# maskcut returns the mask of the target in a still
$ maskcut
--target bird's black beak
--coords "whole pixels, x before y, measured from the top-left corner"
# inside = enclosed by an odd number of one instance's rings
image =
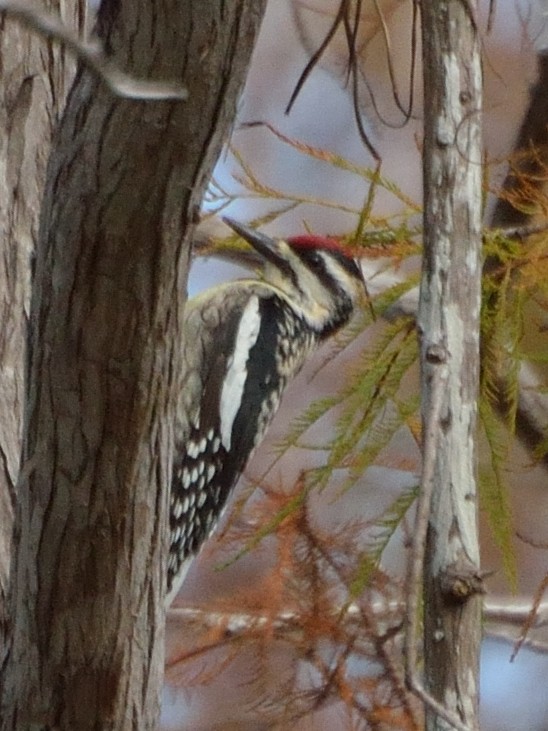
[[[288,268],[288,264],[281,252],[277,241],[245,225],[244,225],[229,217],[226,216],[221,219],[240,236],[246,241],[265,259],[283,271]]]

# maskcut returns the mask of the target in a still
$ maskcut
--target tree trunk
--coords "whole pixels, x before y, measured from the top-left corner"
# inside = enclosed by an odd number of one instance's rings
[[[7,648],[4,639],[7,619],[6,601],[10,560],[16,485],[20,458],[23,416],[26,327],[29,313],[31,261],[37,240],[39,214],[45,176],[45,170],[54,127],[60,116],[68,88],[75,69],[75,61],[56,44],[39,36],[8,17],[3,19],[0,37],[0,130],[0,188],[0,361],[0,658]],[[63,16],[66,26],[76,29],[84,29],[85,1],[55,0],[45,4],[51,13]]]
[[[188,241],[211,170],[230,127],[264,6],[264,0],[236,0],[230,3],[205,3],[201,0],[102,0],[97,29],[107,51],[119,68],[140,78],[183,82],[189,94],[186,102],[131,101],[114,97],[97,76],[80,68],[71,91],[50,158],[41,217],[31,312],[31,351],[23,466],[18,487],[17,531],[10,608],[14,623],[11,652],[4,672],[2,729],[155,729],[163,664],[163,605],[168,485],[171,471],[173,410],[180,374],[181,309],[184,302],[189,255]]]
[[[476,3],[457,0],[428,0],[422,3],[425,101],[424,180],[424,254],[418,324],[421,337],[421,354],[424,433],[433,428],[428,419],[436,407],[433,385],[443,380],[438,407],[440,418],[435,427],[433,494],[427,538],[424,584],[425,678],[428,693],[469,729],[477,729],[479,656],[481,637],[481,613],[476,482],[476,427],[479,368],[479,322],[481,295],[481,181],[482,168],[481,129],[481,79],[480,46],[475,23]],[[452,727],[427,706],[427,728],[431,731]]]
[[[491,225],[498,228],[546,225],[546,208],[541,202],[548,192],[546,173],[548,165],[548,60],[547,37],[539,36],[535,41],[543,43],[537,58],[538,78],[530,93],[529,104],[515,146],[517,156],[511,163],[503,188],[506,193],[523,191],[525,208],[516,207],[504,196],[498,199],[491,218]],[[531,385],[533,366],[529,363],[520,366],[520,389],[516,417],[516,434],[532,453],[544,443],[548,418],[547,402],[538,391],[543,391],[539,383],[534,389],[535,395],[532,399]],[[509,376],[514,366],[498,347],[499,357],[496,364],[498,380],[498,405],[500,414],[507,419],[511,408],[507,396],[509,392]],[[504,277],[504,267],[500,268],[500,259],[492,254],[484,263],[484,271],[494,277],[499,270]],[[495,288],[486,304],[486,309],[495,312],[499,303],[498,292]],[[520,298],[519,287],[506,289],[506,298]],[[548,455],[544,452],[543,463],[548,468]],[[519,270],[511,274],[516,281],[519,277]],[[521,244],[526,248],[530,241],[526,239]],[[506,306],[510,312],[512,302],[508,301]],[[536,193],[539,197],[537,204],[533,201]],[[548,33],[544,27],[544,36]]]

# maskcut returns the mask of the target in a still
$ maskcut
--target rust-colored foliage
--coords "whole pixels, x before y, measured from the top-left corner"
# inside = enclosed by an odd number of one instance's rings
[[[203,684],[222,673],[244,653],[253,659],[257,701],[256,712],[262,721],[283,729],[329,704],[340,704],[346,715],[348,728],[373,729],[419,729],[418,710],[404,687],[401,671],[401,616],[400,587],[378,568],[371,571],[368,585],[357,598],[350,590],[365,552],[359,548],[365,525],[359,519],[328,534],[317,527],[307,500],[296,500],[303,492],[304,484],[301,478],[291,491],[283,492],[262,486],[260,497],[247,505],[247,530],[240,516],[237,526],[230,526],[223,540],[225,553],[228,545],[237,550],[275,514],[282,514],[287,506],[292,506],[267,541],[274,546],[275,561],[272,569],[260,584],[238,594],[237,607],[227,602],[186,614],[188,625],[178,629],[179,645],[168,660],[167,681],[176,686]],[[284,669],[278,674],[275,686],[266,682],[272,657],[283,651]]]

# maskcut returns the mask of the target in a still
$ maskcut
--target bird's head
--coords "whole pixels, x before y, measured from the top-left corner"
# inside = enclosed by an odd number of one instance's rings
[[[224,221],[259,253],[263,261],[263,277],[266,282],[281,292],[292,307],[322,337],[326,337],[345,324],[350,318],[355,307],[364,298],[365,284],[362,272],[356,261],[334,240],[326,237],[307,235],[291,237],[286,240],[273,239],[225,216]]]

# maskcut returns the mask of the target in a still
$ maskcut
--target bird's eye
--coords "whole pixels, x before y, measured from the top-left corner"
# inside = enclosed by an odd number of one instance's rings
[[[323,267],[324,263],[323,257],[322,257],[320,253],[316,251],[312,251],[310,255],[310,260],[314,265],[321,266]]]

